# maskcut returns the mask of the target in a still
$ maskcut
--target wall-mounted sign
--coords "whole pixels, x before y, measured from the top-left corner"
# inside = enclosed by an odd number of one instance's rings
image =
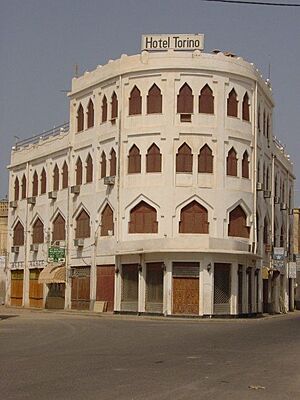
[[[296,262],[289,262],[288,265],[288,277],[291,278],[296,279],[297,272],[296,267]]]
[[[284,260],[285,258],[285,251],[284,247],[274,247],[273,250],[273,259],[276,260]]]
[[[65,260],[65,250],[64,248],[56,247],[50,247],[48,251],[48,261],[51,262],[64,262]]]
[[[188,51],[199,50],[204,50],[204,34],[148,34],[150,35],[144,34],[142,37],[141,49],[149,51],[157,51],[173,49],[174,50],[184,50]]]

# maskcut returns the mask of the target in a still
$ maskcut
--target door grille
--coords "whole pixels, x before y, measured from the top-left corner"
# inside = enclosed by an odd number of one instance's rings
[[[230,314],[230,294],[231,296],[230,289],[230,264],[221,264],[215,263],[214,276],[214,314]]]

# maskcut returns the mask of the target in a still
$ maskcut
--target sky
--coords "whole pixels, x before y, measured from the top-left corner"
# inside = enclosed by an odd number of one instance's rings
[[[273,127],[274,133],[286,147],[286,152],[291,155],[296,177],[300,171],[300,8],[208,2],[200,0],[32,0],[0,0],[0,198],[4,198],[8,191],[8,173],[6,167],[9,163],[11,149],[17,138],[27,138],[68,121],[69,108],[66,93],[71,87],[71,80],[74,74],[74,65],[78,64],[80,74],[95,69],[98,65],[107,63],[109,59],[117,59],[123,54],[133,55],[140,52],[141,34],[146,33],[203,33],[205,37],[205,53],[216,49],[232,52],[255,64],[266,79],[270,64],[271,81],[275,102]],[[300,208],[300,185],[297,180],[295,188],[295,206]],[[273,0],[274,3],[300,4],[300,0]]]

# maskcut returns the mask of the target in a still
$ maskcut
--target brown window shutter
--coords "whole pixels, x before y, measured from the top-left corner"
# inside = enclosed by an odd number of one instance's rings
[[[250,120],[249,113],[249,98],[247,92],[246,92],[243,99],[242,108],[242,119],[246,121],[248,121]]]
[[[26,197],[26,193],[27,189],[26,191],[27,181],[25,175],[23,175],[22,180],[22,189],[21,193],[22,199],[25,199]]]
[[[117,96],[115,92],[113,92],[111,99],[111,119],[113,120],[117,118],[118,116],[118,101]]]
[[[236,153],[234,149],[232,147],[228,154],[227,161],[227,175],[232,176],[237,176],[237,162]]]
[[[193,164],[193,157],[191,149],[186,143],[183,143],[179,149],[178,148],[178,152],[176,155],[176,172],[190,173],[192,172]]]
[[[233,117],[237,117],[238,115],[238,106],[237,95],[234,89],[233,88],[229,94],[227,101],[227,115]]]
[[[16,246],[20,246],[24,245],[24,229],[23,225],[19,222],[18,222],[15,227],[13,233],[13,245]]]
[[[133,145],[129,151],[128,160],[128,173],[140,173],[141,171],[141,157],[140,152],[137,146],[135,145]]]
[[[82,210],[76,220],[76,228],[75,237],[76,239],[81,238],[86,238],[90,237],[90,218],[88,214],[87,214],[85,210]]]
[[[19,181],[18,177],[15,178],[14,189],[14,200],[17,201],[19,200]]]
[[[77,132],[79,132],[83,131],[84,127],[84,111],[82,106],[80,103],[77,113]]]
[[[209,85],[205,85],[202,89],[200,93],[199,100],[199,113],[215,114],[214,113],[214,98],[213,93]]]
[[[242,164],[242,177],[247,178],[249,178],[249,157],[247,151],[245,151],[243,155]]]
[[[129,233],[157,233],[158,231],[157,214],[155,209],[145,202],[142,201],[132,209],[130,213]]]
[[[236,208],[229,213],[229,214],[228,236],[249,238],[250,229],[247,227],[246,222],[246,215],[241,206],[237,206]]]
[[[86,183],[89,183],[93,181],[93,162],[92,158],[90,154],[89,153],[86,162]]]
[[[101,157],[101,179],[105,177],[106,177],[106,157],[105,152],[102,152]]]
[[[81,185],[82,183],[82,162],[80,158],[80,156],[77,160],[76,165],[76,185]]]
[[[107,120],[107,99],[105,95],[104,96],[102,102],[102,122],[106,122]]]
[[[46,193],[47,181],[45,169],[43,168],[42,172],[41,173],[41,189],[40,193],[43,194],[45,194]]]
[[[109,236],[109,231],[111,231],[113,235],[114,231],[113,214],[113,212],[110,206],[107,204],[104,209],[101,216],[101,236]]]
[[[64,189],[68,187],[68,166],[66,162],[64,162],[62,172],[62,188]]]
[[[129,115],[136,115],[141,114],[142,110],[142,98],[140,92],[140,91],[135,85],[130,94],[129,101]]]
[[[177,96],[177,113],[184,114],[193,114],[193,95],[192,90],[189,85],[186,82],[181,88],[178,95]]]
[[[267,116],[266,127],[266,135],[267,139],[269,139],[269,135],[270,131],[269,133],[270,129],[270,125],[269,116]]]
[[[200,150],[198,157],[198,172],[201,173],[213,173],[213,158],[212,151],[209,146],[206,143]]]
[[[179,233],[205,234],[209,233],[208,213],[206,209],[196,201],[193,201],[190,203],[181,210],[181,213],[179,227]]]
[[[147,114],[160,113],[162,113],[162,98],[161,91],[157,85],[153,83],[153,85],[149,90],[147,98]]]
[[[153,143],[148,150],[148,151],[146,155],[146,172],[148,173],[157,172],[161,172],[161,155],[160,150],[157,145]]]
[[[261,128],[261,120],[260,122],[261,117],[260,106],[258,107],[257,120],[257,124],[259,132],[260,132]]]
[[[284,247],[285,242],[284,238],[285,240],[285,233],[283,227],[281,227],[280,236],[280,247]]]
[[[65,231],[65,220],[62,216],[61,214],[58,214],[53,223],[53,230],[52,237],[52,241],[56,241],[65,240],[66,236]]]
[[[114,149],[112,149],[110,153],[110,176],[116,176],[116,154]]]
[[[32,239],[32,243],[35,244],[43,243],[44,241],[44,226],[40,219],[38,218],[35,222],[33,226],[33,232]]]
[[[88,103],[87,120],[87,128],[90,128],[94,126],[94,105],[92,100],[90,99],[89,103]]]
[[[59,189],[59,169],[57,165],[57,163],[54,168],[53,175],[53,189],[54,191],[58,191]]]
[[[264,109],[263,118],[263,134],[265,137],[266,133],[266,113]]]
[[[270,243],[269,242],[269,231],[268,222],[266,218],[265,217],[264,224],[263,239],[263,243],[266,244]]]
[[[38,194],[38,176],[36,170],[33,175],[32,190],[32,196],[37,196]]]

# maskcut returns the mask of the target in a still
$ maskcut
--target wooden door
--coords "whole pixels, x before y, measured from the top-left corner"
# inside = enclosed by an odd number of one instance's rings
[[[122,311],[138,311],[138,264],[122,264],[122,288],[121,307]]]
[[[29,283],[29,305],[30,307],[39,308],[43,308],[43,284],[38,283],[38,278],[41,271],[40,269],[32,269],[34,270],[30,270]]]
[[[145,306],[147,312],[154,312],[163,313],[163,272],[162,263],[147,263],[146,266],[146,308]]]
[[[71,305],[72,309],[88,310],[90,306],[90,267],[80,267],[78,268],[72,268],[72,276],[71,299]]]
[[[215,263],[214,266],[214,314],[230,314],[230,300],[231,294],[230,275],[230,271],[231,265],[229,264]]]
[[[173,264],[173,314],[199,315],[199,263],[186,262],[186,263],[177,262]]]
[[[22,306],[23,294],[23,279],[24,275],[23,271],[17,270],[15,271],[11,271],[11,296],[10,302],[11,306]]]
[[[107,302],[107,311],[114,311],[114,294],[115,272],[115,265],[102,265],[97,267],[97,276],[96,299],[98,301],[103,301]]]

